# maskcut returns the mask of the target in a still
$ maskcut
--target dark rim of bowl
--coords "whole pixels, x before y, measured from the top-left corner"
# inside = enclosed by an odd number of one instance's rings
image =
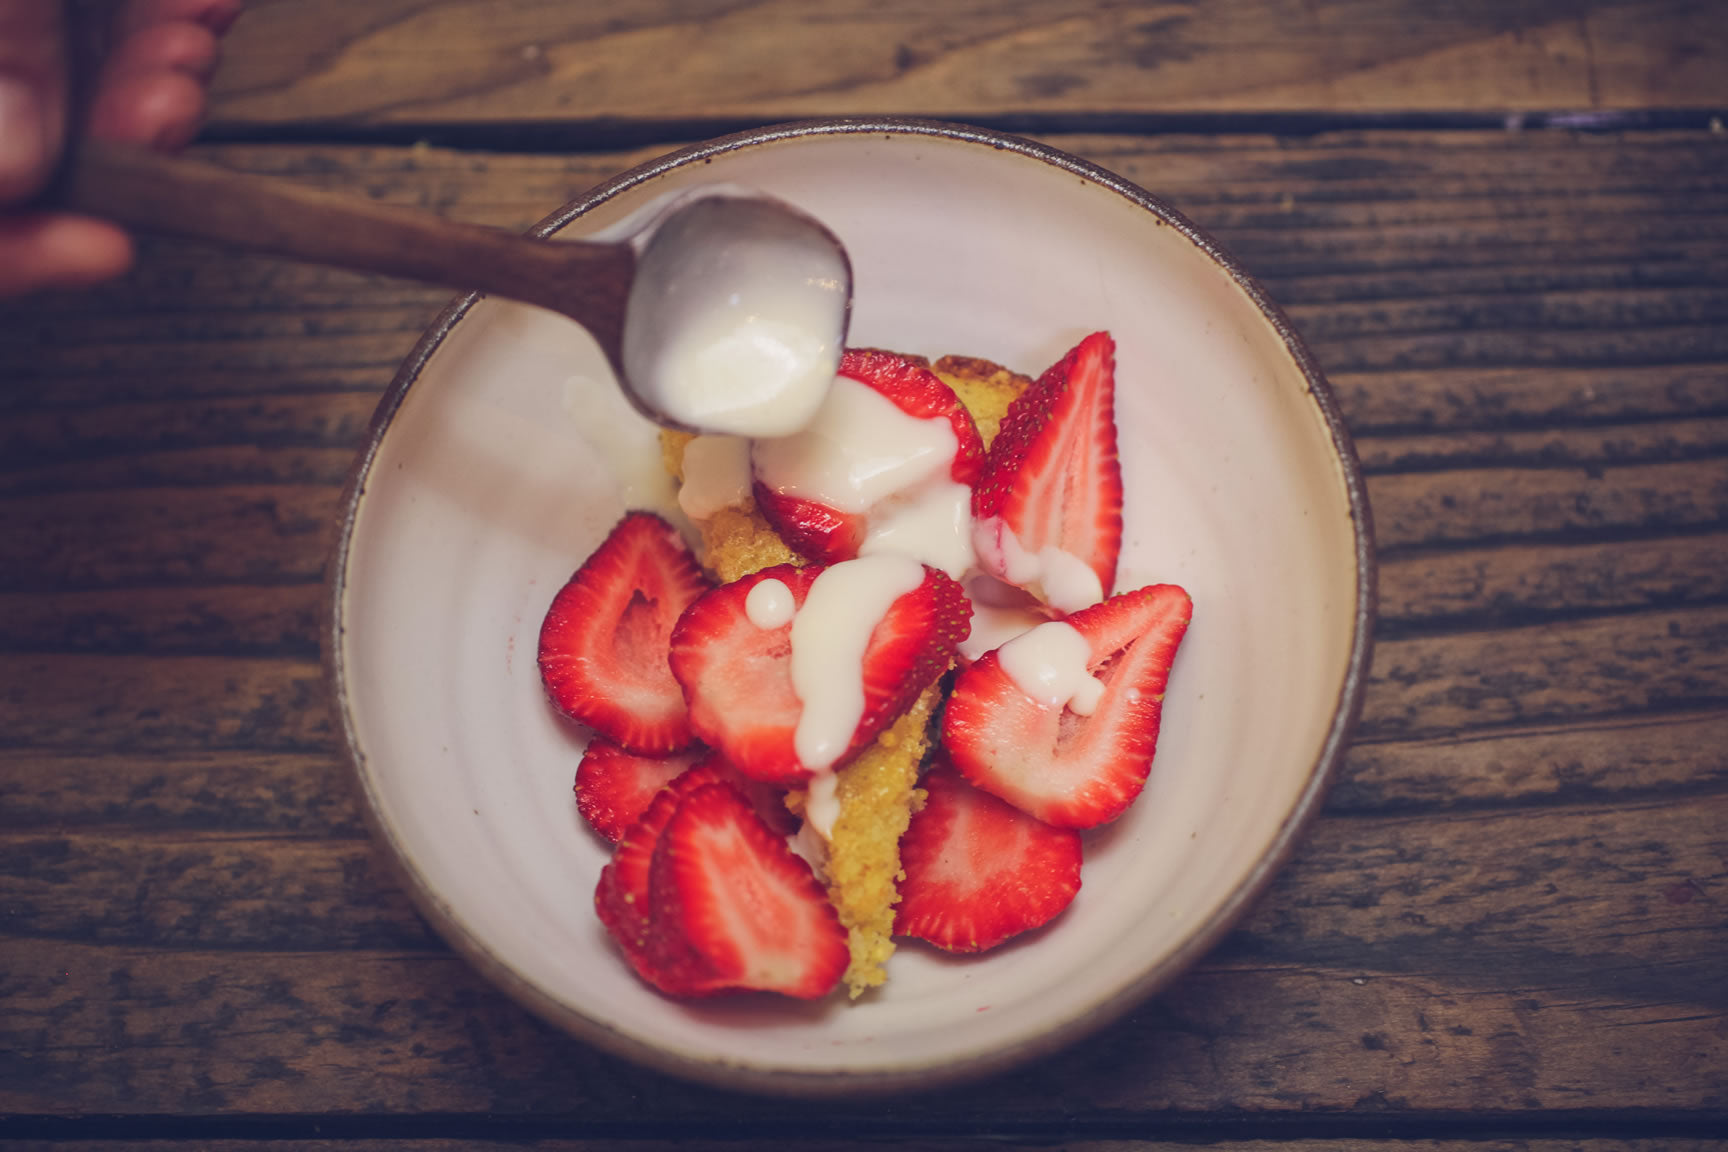
[[[1230,276],[1281,337],[1328,429],[1340,466],[1355,539],[1357,582],[1353,639],[1342,687],[1322,749],[1307,782],[1265,851],[1236,889],[1189,939],[1136,980],[1055,1028],[1025,1040],[957,1061],[864,1071],[773,1068],[686,1057],[652,1046],[580,1013],[517,974],[476,935],[418,871],[382,817],[353,720],[341,658],[346,571],[352,534],[373,463],[391,420],[434,352],[481,297],[477,292],[454,300],[417,342],[379,402],[350,473],[341,508],[339,535],[327,577],[324,664],[341,720],[344,744],[364,799],[364,816],[415,903],[456,951],[516,1002],[596,1048],[681,1078],[735,1090],[783,1096],[824,1097],[891,1094],[946,1087],[997,1073],[1057,1051],[1108,1024],[1164,988],[1213,948],[1259,898],[1323,804],[1361,710],[1371,652],[1378,591],[1371,511],[1358,459],[1335,398],[1313,358],[1284,313],[1217,241],[1166,202],[1098,165],[1027,139],[956,123],[907,118],[843,118],[792,122],[731,134],[668,153],[617,175],[566,204],[530,229],[532,235],[547,238],[605,201],[666,172],[740,149],[804,137],[862,135],[935,137],[1023,155],[1110,190],[1175,228]]]

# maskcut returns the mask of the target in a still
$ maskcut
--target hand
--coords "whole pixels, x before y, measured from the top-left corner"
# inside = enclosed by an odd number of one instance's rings
[[[67,36],[59,0],[0,0],[0,297],[47,287],[86,285],[117,276],[132,263],[132,243],[125,233],[113,223],[70,214],[21,211],[18,207],[40,191],[55,170],[69,126],[66,87]],[[206,86],[216,64],[219,38],[238,14],[242,0],[124,0],[114,14],[113,47],[100,68],[90,106],[88,130],[92,136],[171,150],[181,148],[195,136],[204,112]]]

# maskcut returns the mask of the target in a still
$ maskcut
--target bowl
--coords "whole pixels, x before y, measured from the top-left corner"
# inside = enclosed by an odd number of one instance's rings
[[[484,974],[532,1011],[597,1047],[685,1078],[752,1091],[797,1095],[884,1093],[979,1077],[1071,1043],[1158,991],[1215,944],[1263,888],[1319,805],[1359,707],[1369,655],[1374,580],[1369,512],[1358,467],[1330,390],[1285,318],[1213,240],[1153,195],[1084,161],[1022,139],[955,125],[894,119],[799,123],[733,135],[671,154],[619,176],[550,215],[536,231],[566,237],[598,231],[668,191],[716,181],[752,186],[782,197],[828,223],[849,249],[856,285],[850,343],[921,354],[981,356],[1036,375],[1091,330],[1110,329],[1118,343],[1118,415],[1126,520],[1118,589],[1171,581],[1190,590],[1194,619],[1169,683],[1159,748],[1145,792],[1121,820],[1087,835],[1083,890],[1053,924],[981,957],[955,958],[909,942],[891,960],[887,987],[852,1004],[841,994],[814,1004],[755,995],[679,1004],[636,981],[592,914],[592,889],[609,852],[576,813],[571,784],[585,738],[545,701],[535,662],[538,627],[552,596],[628,507],[665,507],[672,497],[652,428],[627,408],[590,337],[569,321],[523,305],[471,296],[454,303],[417,345],[383,398],[355,468],[333,567],[329,667],[345,735],[374,829],[430,923]]]

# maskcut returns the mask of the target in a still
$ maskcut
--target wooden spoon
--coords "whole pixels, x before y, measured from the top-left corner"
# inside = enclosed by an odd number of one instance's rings
[[[632,402],[651,420],[674,427],[689,426],[650,403],[625,373],[626,314],[637,272],[641,235],[613,242],[544,240],[499,229],[447,220],[426,212],[376,204],[358,198],[223,169],[123,145],[83,139],[68,163],[55,199],[65,207],[135,227],[308,262],[434,283],[461,290],[476,290],[548,308],[574,320],[592,333]],[[769,197],[732,200],[756,219],[770,204],[833,248],[844,265],[844,250],[822,225]],[[665,216],[647,222],[650,230],[664,223]],[[849,271],[844,292],[849,306]]]

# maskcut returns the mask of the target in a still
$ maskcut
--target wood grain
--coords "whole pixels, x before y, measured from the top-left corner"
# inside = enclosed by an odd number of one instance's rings
[[[740,1098],[653,1077],[536,1023],[451,955],[353,951],[337,955],[152,950],[26,940],[8,947],[7,1013],[0,1021],[0,1107],[11,1112],[55,1112],[73,1092],[84,1110],[113,1113],[295,1113],[580,1114],[586,1125],[643,1123],[642,1098],[651,1096],[656,1128],[699,1124],[719,1106],[739,1125],[820,1121],[869,1132],[884,1112],[871,1102],[806,1105]],[[1567,974],[1527,969],[1462,980],[1447,972],[1385,974],[1361,966],[1206,963],[1162,996],[1072,1051],[984,1085],[901,1098],[891,1111],[896,1125],[1014,1125],[1080,1114],[1152,1116],[1164,1111],[1285,1115],[1316,1109],[1366,1112],[1721,1107],[1720,1066],[1728,1051],[1720,1010],[1590,988]],[[1614,1067],[1604,1068],[1602,1047],[1612,1044]]]
[[[1043,113],[1476,110],[1721,106],[1728,46],[1706,6],[1684,3],[1526,3],[1511,11],[1471,5],[1442,9],[1340,0],[1301,4],[1277,0],[1117,6],[1066,0],[1035,5],[826,3],[818,20],[790,0],[638,6],[603,10],[539,0],[513,5],[507,15],[479,0],[391,0],[358,7],[329,0],[281,0],[256,6],[233,32],[215,95],[217,123],[254,124],[312,120],[371,123],[685,118],[692,115],[759,120],[872,113],[966,116]]]
[[[1283,1146],[1461,1152],[1463,1146],[1302,1125],[1383,1122],[1412,1139],[1469,1121],[1471,1148],[1638,1148],[1593,1126],[1653,1117],[1676,1148],[1728,1115],[1728,838],[1728,155],[1709,134],[1428,133],[1070,138],[1054,141],[1150,185],[1218,235],[1295,319],[1331,379],[1366,466],[1381,544],[1380,633],[1361,724],[1322,818],[1236,932],[1171,991],[1062,1055],[992,1082],[879,1104],[809,1106],[725,1096],[637,1069],[539,1024],[448,952],[420,921],[365,832],[317,654],[336,493],[379,391],[446,297],[412,286],[150,241],[130,281],[92,293],[0,308],[0,1114],[47,1116],[74,1138],[80,1115],[312,1125],[335,1115],[369,1126],[344,1147],[381,1147],[429,1114],[475,1135],[558,1136],[576,1115],[587,1133],[646,1141],[709,1137],[718,1113],[744,1135],[806,1136],[819,1119],[873,1144],[986,1131],[1022,1141],[1118,1147],[1195,1122],[1226,1142],[1246,1123]],[[204,148],[210,160],[518,228],[644,154],[512,155],[276,145]],[[281,39],[282,65],[317,38],[328,64],[256,80],[252,109],[313,94],[335,101],[385,36],[445,34],[479,10],[436,3],[328,8],[330,25]],[[309,0],[254,5],[240,31],[257,38]],[[713,14],[718,41],[774,9],[749,5]],[[883,28],[944,19],[887,9]],[[1615,10],[1596,5],[1574,23],[1603,28]],[[1684,24],[1697,14],[1678,5],[1645,10]],[[474,108],[505,95],[481,83]]]

